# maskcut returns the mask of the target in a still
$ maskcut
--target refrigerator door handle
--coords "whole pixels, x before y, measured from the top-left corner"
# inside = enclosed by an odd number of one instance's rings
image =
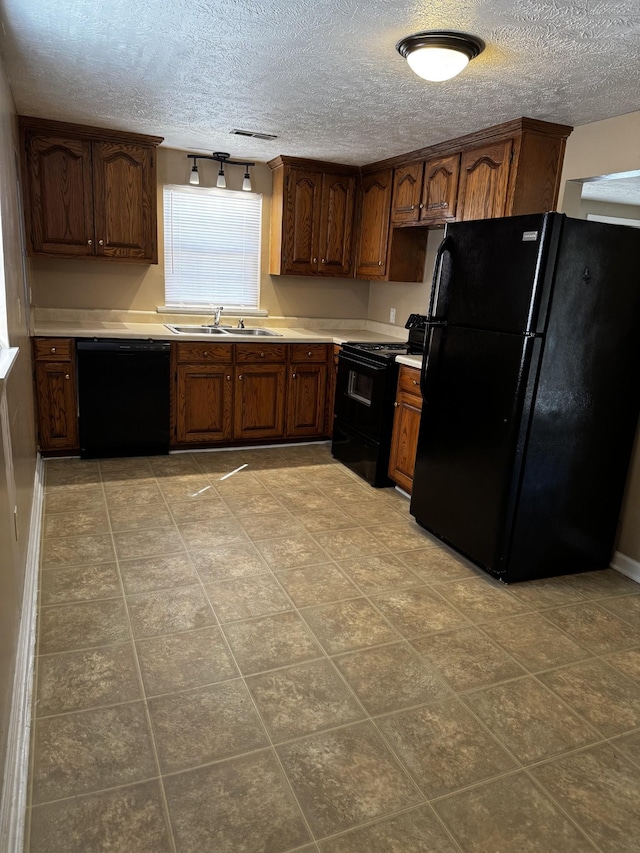
[[[444,253],[450,250],[451,239],[447,234],[444,238],[437,250],[434,266],[434,270],[432,284],[432,293],[430,302],[428,319],[431,320],[435,319],[435,312],[437,312],[440,292],[441,276],[442,271],[441,266]]]
[[[425,343],[424,352],[421,369],[420,382],[420,390],[424,401],[426,397],[426,378],[430,354],[432,346],[432,342],[434,330],[435,327],[441,326],[444,324],[428,324],[428,325],[425,331]]]

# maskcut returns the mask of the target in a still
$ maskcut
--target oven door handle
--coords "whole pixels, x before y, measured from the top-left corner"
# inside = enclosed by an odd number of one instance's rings
[[[358,359],[351,356],[339,354],[338,357],[339,367],[343,366],[347,368],[371,374],[376,373],[384,373],[388,368],[388,364],[380,364]]]

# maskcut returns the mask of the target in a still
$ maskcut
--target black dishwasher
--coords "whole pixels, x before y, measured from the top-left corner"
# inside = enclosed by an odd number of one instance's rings
[[[148,340],[91,339],[77,341],[79,417],[81,458],[166,454],[169,450],[170,416],[170,343]]]

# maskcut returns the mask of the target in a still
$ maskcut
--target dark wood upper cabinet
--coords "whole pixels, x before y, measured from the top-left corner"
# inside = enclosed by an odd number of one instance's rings
[[[270,274],[339,277],[348,277],[353,275],[353,220],[357,168],[286,157],[278,157],[268,163],[273,173],[271,215]]]
[[[394,170],[392,207],[391,212],[391,220],[393,224],[418,222],[420,215],[420,205],[423,181],[424,163],[420,162],[399,167]]]
[[[33,256],[79,257],[157,263],[157,209],[156,148],[163,138],[145,136],[25,117],[19,118],[22,143],[24,200],[28,253]]]
[[[386,169],[363,176],[361,188],[360,227],[360,234],[356,272],[356,277],[368,279],[384,279],[387,274],[387,258],[393,173],[391,169]]]
[[[507,191],[513,144],[512,139],[502,143],[480,147],[463,153],[461,158],[458,220],[468,220],[500,217],[505,215],[507,202]]]
[[[425,163],[424,179],[420,211],[420,221],[426,224],[443,223],[455,219],[460,165],[460,154],[431,160]]]

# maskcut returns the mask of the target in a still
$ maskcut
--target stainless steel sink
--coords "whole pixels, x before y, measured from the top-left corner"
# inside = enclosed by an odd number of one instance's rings
[[[262,328],[231,328],[226,330],[228,334],[256,336],[282,336],[281,334],[268,329]]]
[[[255,336],[259,337],[276,336],[282,336],[281,334],[265,328],[234,328],[227,326],[201,325],[175,325],[165,324],[165,327],[177,334],[208,335],[216,335],[223,336],[228,334],[232,335]]]

